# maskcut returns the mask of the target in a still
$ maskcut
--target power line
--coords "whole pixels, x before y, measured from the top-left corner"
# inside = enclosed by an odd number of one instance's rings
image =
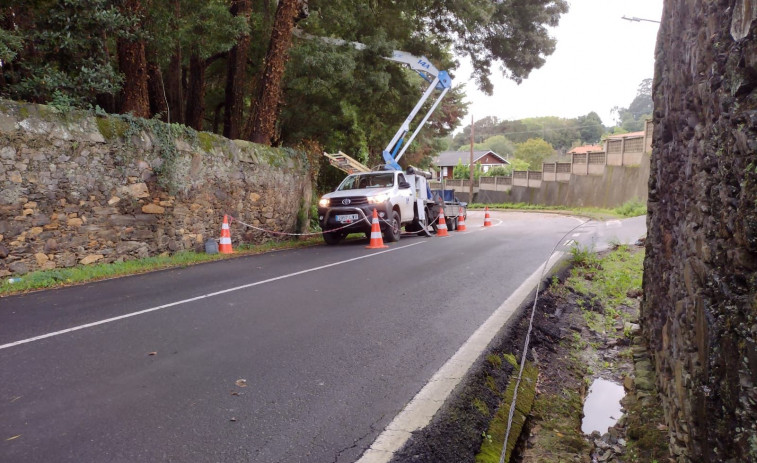
[[[660,21],[653,20],[635,17],[626,17],[625,14],[622,18],[622,19],[635,22],[639,22],[643,21],[655,23],[660,24]]]

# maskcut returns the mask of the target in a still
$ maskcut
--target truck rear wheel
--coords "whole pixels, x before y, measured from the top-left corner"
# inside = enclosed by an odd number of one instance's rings
[[[395,242],[399,241],[401,233],[401,228],[400,216],[397,211],[393,211],[391,216],[391,220],[388,222],[388,226],[384,233],[384,240],[387,242]]]

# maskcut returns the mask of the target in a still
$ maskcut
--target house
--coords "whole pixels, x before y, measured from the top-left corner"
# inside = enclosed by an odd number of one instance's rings
[[[465,166],[468,166],[470,162],[470,151],[443,151],[433,161],[434,165],[437,167],[440,173],[440,178],[452,179],[454,167],[461,163]],[[494,167],[511,165],[508,161],[498,154],[490,150],[484,151],[473,151],[473,158],[474,164],[481,164],[483,173]]]
[[[591,152],[600,152],[604,151],[604,147],[600,145],[582,145],[584,146],[575,147],[568,151],[566,155],[579,154],[585,154]]]

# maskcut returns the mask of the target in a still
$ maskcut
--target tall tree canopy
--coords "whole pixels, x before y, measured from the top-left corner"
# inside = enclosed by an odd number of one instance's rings
[[[378,161],[380,152],[428,85],[415,74],[383,58],[396,49],[427,56],[439,69],[446,69],[455,77],[456,55],[470,57],[474,67],[473,78],[482,90],[491,92],[490,74],[498,70],[518,82],[543,63],[556,45],[547,30],[568,10],[566,0],[510,0],[502,3],[489,0],[409,0],[402,2],[365,0],[30,0],[0,7],[0,96],[36,102],[100,107],[110,112],[126,112],[186,124],[195,128],[272,143],[296,144],[309,139],[330,150],[343,149],[370,163]],[[407,161],[422,165],[438,146],[437,138],[451,133],[467,111],[460,86],[452,89],[406,154]],[[363,50],[292,37],[294,27],[314,36],[336,38],[367,44]]]
[[[533,138],[540,138],[546,141],[556,150],[563,152],[578,144],[594,143],[599,141],[605,129],[599,116],[595,112],[591,112],[586,115],[571,119],[567,119],[556,117],[546,117],[528,118],[517,120],[507,120],[501,121],[495,117],[489,116],[474,122],[474,135],[476,142],[483,143],[486,139],[499,135],[514,143],[522,143]],[[453,138],[453,146],[460,146],[469,143],[470,135],[470,126],[467,126]]]
[[[554,149],[549,143],[542,139],[538,138],[533,138],[517,145],[514,155],[515,158],[528,162],[530,170],[542,170],[542,163],[548,158],[554,154]]]
[[[652,79],[645,79],[638,85],[637,94],[628,107],[614,107],[613,112],[618,115],[616,122],[618,126],[627,132],[640,131],[644,129],[644,121],[652,117],[653,104],[652,95]]]

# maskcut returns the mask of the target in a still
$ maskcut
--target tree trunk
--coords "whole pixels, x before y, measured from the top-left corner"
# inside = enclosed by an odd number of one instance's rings
[[[224,106],[225,106],[224,102],[220,102],[215,108],[213,114],[212,133],[219,133],[219,129],[222,118],[222,111]]]
[[[182,76],[182,60],[181,49],[178,45],[170,60],[165,78],[165,87],[168,110],[170,113],[170,118],[167,122],[176,123],[184,123],[185,120],[184,115],[185,111],[184,96],[184,86]]]
[[[284,73],[292,38],[292,30],[295,23],[295,18],[300,14],[301,0],[280,0],[277,7],[271,38],[265,60],[265,65],[256,96],[252,113],[251,132],[249,138],[254,142],[268,145],[272,144],[275,134],[275,125],[279,112],[279,103],[281,96],[281,81]]]
[[[227,79],[225,95],[224,127],[223,132],[224,136],[230,139],[240,138],[241,133],[244,98],[247,53],[250,45],[250,36],[248,32],[239,37],[237,44],[230,51],[227,63]],[[234,0],[231,9],[231,13],[236,16],[243,16],[249,20],[251,9],[250,0]]]
[[[184,91],[182,61],[182,51],[181,46],[177,44],[171,57],[165,77],[165,88],[168,110],[170,116],[166,121],[170,123],[184,123],[185,106],[184,99]],[[181,10],[179,0],[173,0],[174,14],[176,18],[180,18]]]
[[[205,112],[205,74],[206,66],[204,61],[196,54],[190,55],[189,78],[187,93],[187,98],[186,115],[185,124],[199,131],[203,130],[203,124]]]
[[[160,119],[166,123],[169,119],[169,113],[162,74],[159,66],[154,62],[150,61],[147,66],[148,70],[148,90],[150,110],[153,116],[160,114]]]
[[[119,67],[125,78],[121,101],[120,113],[131,113],[136,117],[150,118],[150,110],[148,94],[148,76],[145,52],[145,44],[143,40],[132,41],[120,38],[117,42],[117,49],[119,61]],[[126,0],[123,9],[128,15],[137,15],[141,14],[143,7],[140,0]]]

